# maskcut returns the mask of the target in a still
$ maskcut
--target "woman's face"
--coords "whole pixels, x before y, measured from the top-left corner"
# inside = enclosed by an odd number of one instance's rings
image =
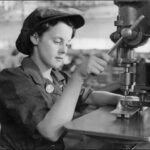
[[[35,49],[34,47],[33,58],[37,59],[36,60],[37,64],[46,67],[47,69],[52,68],[58,68],[63,65],[64,61],[64,57],[67,52],[67,47],[71,40],[73,30],[72,27],[71,27],[66,24],[62,22],[58,22],[55,26],[51,27],[50,28],[49,30],[44,33],[43,34],[41,37],[37,37],[39,38],[37,44]]]

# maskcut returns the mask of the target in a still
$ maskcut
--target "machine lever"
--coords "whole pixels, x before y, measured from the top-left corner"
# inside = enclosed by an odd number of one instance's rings
[[[120,38],[115,44],[108,52],[108,55],[112,56],[114,51],[122,42],[124,38],[124,36],[120,37]],[[132,33],[132,32],[137,26],[144,18],[144,15],[141,15],[135,22],[128,30],[129,31]]]

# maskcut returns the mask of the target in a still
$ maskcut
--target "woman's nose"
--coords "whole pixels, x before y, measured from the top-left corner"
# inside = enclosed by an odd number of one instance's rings
[[[63,53],[67,53],[68,47],[66,44],[62,44],[60,47],[59,52]]]

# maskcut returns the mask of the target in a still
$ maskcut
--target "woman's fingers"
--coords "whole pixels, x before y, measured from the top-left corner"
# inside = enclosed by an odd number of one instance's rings
[[[95,74],[98,75],[104,71],[105,67],[104,63],[103,65],[102,65],[98,63],[95,61],[91,64],[90,65],[90,72]]]
[[[98,65],[105,67],[107,66],[107,62],[104,60],[97,57],[96,56],[95,60]]]
[[[107,65],[107,64],[110,59],[109,55],[108,54],[100,53],[95,55],[91,55],[87,57],[85,57],[83,58],[81,64],[77,67],[79,67],[78,71],[82,74],[86,75],[91,74],[100,75],[98,74],[102,73]]]

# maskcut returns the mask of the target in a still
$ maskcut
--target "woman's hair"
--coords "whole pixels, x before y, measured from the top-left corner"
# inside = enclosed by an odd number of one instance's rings
[[[76,30],[73,23],[67,18],[62,18],[64,19],[60,18],[62,19],[53,20],[49,22],[43,24],[39,26],[35,29],[33,31],[31,35],[34,35],[32,34],[37,33],[40,38],[43,34],[44,33],[50,29],[51,27],[55,26],[58,22],[62,22],[66,24],[71,27],[72,27],[73,32],[72,33],[72,39],[75,35]],[[33,44],[30,40],[30,44],[32,47],[30,53],[30,57],[32,55],[33,51]]]

